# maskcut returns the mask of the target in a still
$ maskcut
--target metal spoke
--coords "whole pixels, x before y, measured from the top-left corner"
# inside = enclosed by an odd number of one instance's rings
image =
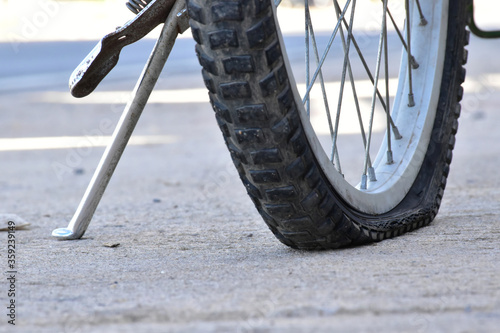
[[[333,141],[334,131],[332,123],[331,114],[328,101],[324,79],[322,74],[322,70],[320,68],[319,74],[319,78],[322,91],[323,99],[329,127],[330,134]],[[319,58],[319,54],[316,41],[313,27],[312,22],[309,11],[307,11],[307,15],[306,20],[308,20],[310,25],[308,27],[311,38],[314,53],[317,66],[320,60]],[[340,161],[337,150],[332,148],[332,154],[329,161],[333,161],[334,155],[336,160],[337,171],[342,175],[342,169],[340,163]]]
[[[341,24],[342,23],[339,19],[336,25],[325,50],[318,66],[318,67],[314,73],[310,83],[307,87],[307,89],[302,101],[303,104],[308,99],[309,95],[314,83],[318,76],[319,72],[322,67],[325,60],[329,52],[338,31]],[[341,15],[341,18],[343,18],[352,0],[348,0],[345,5]]]
[[[352,42],[360,59],[365,70],[372,84],[374,83],[374,79],[366,61],[354,35],[351,35]],[[402,137],[397,127],[394,123],[391,116],[390,120],[391,126],[394,136],[398,140],[402,138]],[[381,94],[377,88],[377,96],[382,106],[387,114],[387,108],[384,99]],[[348,24],[344,18],[342,20],[346,28],[348,28]],[[336,6],[336,9],[340,10],[337,1],[334,1],[334,5]]]
[[[425,26],[428,23],[424,15],[423,14],[420,3],[420,0],[416,0],[416,2],[418,9],[420,17],[420,21],[419,25],[421,26]]]
[[[387,27],[387,23],[385,19],[383,27],[386,38],[384,38],[384,61],[385,77],[386,99],[387,110],[386,115],[386,119],[387,119],[386,123],[387,131],[386,129],[387,141],[387,164],[392,164],[394,163],[393,159],[393,155],[391,142],[390,121],[390,112],[389,89],[389,84],[388,61],[388,48]]]
[[[306,87],[309,86],[310,79],[309,77],[310,73],[309,60],[309,25],[311,24],[310,20],[309,9],[309,0],[305,0],[304,2],[305,10],[304,9],[305,17],[305,25],[306,23],[305,30],[305,46],[306,55],[305,53],[306,63]],[[307,96],[307,99],[305,104],[307,117],[311,117],[311,100],[309,96]]]
[[[343,95],[347,70],[349,63],[349,54],[351,42],[352,30],[355,11],[356,0],[353,0],[351,8],[351,13],[348,32],[347,41],[347,45],[344,49],[344,60],[340,85],[337,110],[335,122],[335,127],[333,140],[332,145],[332,151],[335,152],[336,150],[336,146],[337,140],[340,115],[342,107]],[[340,29],[342,33],[342,28],[340,25]],[[340,20],[337,21],[340,22]]]
[[[309,27],[311,23],[310,21],[309,4],[308,0],[305,0],[305,49],[306,79],[306,86],[309,86],[310,80],[310,66],[309,53],[310,55],[309,48]],[[310,98],[309,95],[305,103],[305,107],[307,116],[310,117]]]
[[[357,114],[358,120],[360,127],[360,131],[362,138],[363,142],[363,146],[366,150],[367,139],[366,141],[366,134],[364,128],[361,112],[356,90],[354,77],[352,71],[350,59],[348,59],[347,67],[350,81]],[[344,52],[346,52],[346,42],[342,26],[340,29],[340,34]],[[337,19],[339,19],[340,12],[340,8],[337,0],[335,0],[335,6]],[[369,155],[368,163],[370,168],[372,166],[370,157]],[[351,35],[352,40],[354,40],[354,36]]]
[[[360,188],[363,190],[367,189],[367,174],[369,171],[368,163],[368,159],[372,136],[374,114],[375,108],[375,104],[377,96],[377,87],[380,74],[380,67],[382,51],[384,39],[387,36],[384,36],[384,27],[386,24],[387,4],[387,0],[383,0],[382,28],[381,29],[376,63],[374,88],[372,97],[368,137],[367,146],[365,152],[364,170],[362,176]],[[371,172],[374,170],[371,168]]]
[[[388,7],[387,13],[389,14],[389,18],[390,18],[393,25],[405,50],[408,52],[408,49],[406,41],[405,41],[403,36],[391,13]],[[416,60],[412,54],[411,57],[411,64],[413,68],[413,69],[417,69],[419,66],[418,62]]]
[[[411,24],[410,19],[409,0],[405,0],[406,18],[406,25],[407,45],[408,67],[408,79],[409,85],[408,102],[408,106],[411,107],[415,106],[413,91],[412,77],[411,54]]]

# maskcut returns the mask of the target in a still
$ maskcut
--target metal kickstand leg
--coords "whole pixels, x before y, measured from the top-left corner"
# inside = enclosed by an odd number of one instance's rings
[[[186,30],[188,26],[187,15],[185,8],[185,0],[177,0],[166,20],[160,36],[136,85],[131,99],[127,104],[112,136],[112,141],[107,147],[76,211],[67,228],[59,228],[52,231],[52,236],[62,240],[78,239],[83,236],[88,226],[117,165],[132,133],[152,91],[172,49],[178,34]]]

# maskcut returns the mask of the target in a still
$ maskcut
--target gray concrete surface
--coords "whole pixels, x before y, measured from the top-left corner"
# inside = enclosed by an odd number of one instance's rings
[[[8,282],[4,275],[0,287],[0,332],[431,332],[497,332],[500,326],[500,186],[498,167],[500,65],[490,55],[500,52],[500,43],[472,38],[463,111],[451,173],[440,214],[430,226],[397,238],[366,246],[325,252],[306,252],[291,250],[274,239],[246,195],[233,168],[208,104],[195,94],[187,103],[149,103],[134,135],[144,140],[128,147],[83,240],[60,243],[49,236],[53,228],[65,226],[73,214],[104,148],[90,146],[87,135],[108,136],[122,108],[120,93],[104,93],[130,89],[151,44],[148,40],[129,53],[132,60],[123,59],[123,65],[99,89],[111,103],[72,101],[64,97],[67,76],[89,47],[89,43],[23,43],[16,54],[9,43],[1,44],[0,141],[0,213],[16,214],[31,224],[30,230],[16,231],[16,327],[7,324]],[[183,39],[159,84],[159,90],[203,88],[191,41]],[[15,142],[4,139],[58,137],[61,144],[76,136],[74,148],[52,149],[5,150]],[[0,267],[7,272],[7,232],[0,233]],[[42,66],[57,55],[56,65]],[[23,148],[34,142],[47,142],[40,139],[25,142]]]

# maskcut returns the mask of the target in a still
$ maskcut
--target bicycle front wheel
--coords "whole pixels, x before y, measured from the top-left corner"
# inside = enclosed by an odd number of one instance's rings
[[[437,214],[446,184],[460,114],[461,84],[465,78],[467,6],[466,2],[414,0],[372,2],[351,0],[340,3],[336,0],[320,9],[312,8],[306,0],[301,9],[302,37],[281,34],[280,23],[295,29],[297,8],[284,8],[269,0],[212,1],[190,0],[188,6],[193,36],[197,43],[196,49],[217,121],[240,176],[259,212],[278,239],[291,247],[305,249],[331,248],[380,240],[429,224]]]

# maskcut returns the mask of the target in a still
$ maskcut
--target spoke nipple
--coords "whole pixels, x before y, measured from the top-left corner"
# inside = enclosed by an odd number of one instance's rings
[[[366,190],[367,188],[367,176],[368,175],[364,174],[362,176],[360,188],[362,190]]]
[[[428,22],[427,21],[425,18],[426,17],[421,17],[420,21],[419,26],[426,26]]]
[[[411,56],[411,65],[413,69],[417,69],[419,68],[419,64],[416,60],[414,56]]]
[[[414,107],[415,105],[414,99],[414,95],[412,94],[408,94],[408,107]]]
[[[369,179],[371,181],[377,181],[374,168],[373,167],[369,167],[368,169]]]
[[[387,151],[387,164],[389,164],[389,165],[394,163],[393,159],[393,155],[392,151]]]
[[[395,139],[398,140],[402,139],[402,136],[399,131],[397,126],[393,126],[392,128]]]

